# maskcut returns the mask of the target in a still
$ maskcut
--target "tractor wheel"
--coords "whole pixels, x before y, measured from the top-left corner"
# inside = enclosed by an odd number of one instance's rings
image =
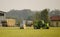
[[[49,27],[41,27],[44,29],[49,29]]]
[[[40,29],[40,27],[34,26],[34,29]]]
[[[49,29],[49,27],[45,28],[48,29]]]
[[[24,29],[24,27],[20,27],[20,29]]]

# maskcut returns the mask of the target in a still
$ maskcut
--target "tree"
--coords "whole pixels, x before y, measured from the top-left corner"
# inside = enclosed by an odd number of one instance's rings
[[[35,19],[33,20],[40,20],[40,12],[36,12],[33,18]]]
[[[42,21],[43,19],[45,23],[49,22],[49,18],[48,13],[49,9],[45,9],[41,11],[41,17],[40,15]]]
[[[36,12],[33,18],[34,18],[34,25],[33,23],[34,29],[40,29],[39,23],[40,19],[40,12]]]

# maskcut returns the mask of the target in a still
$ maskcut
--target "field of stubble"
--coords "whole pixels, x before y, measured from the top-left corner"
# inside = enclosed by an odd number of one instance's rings
[[[31,28],[21,29],[18,27],[0,27],[0,37],[60,37],[60,27],[50,27],[50,29],[35,29]]]

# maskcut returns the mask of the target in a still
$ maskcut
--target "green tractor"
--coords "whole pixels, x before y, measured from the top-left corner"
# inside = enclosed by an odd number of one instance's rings
[[[33,24],[34,28],[34,29],[38,29],[42,28],[45,29],[49,29],[49,23],[46,23],[42,20],[37,20],[35,21],[34,22],[34,26]]]

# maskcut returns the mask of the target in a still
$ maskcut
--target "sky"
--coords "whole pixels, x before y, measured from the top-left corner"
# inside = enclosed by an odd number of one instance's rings
[[[43,9],[48,8],[52,10],[55,9],[59,9],[60,11],[60,0],[0,0],[0,10],[3,11],[8,11],[12,9],[19,10],[26,9],[30,9],[34,11],[37,10],[38,11]]]

